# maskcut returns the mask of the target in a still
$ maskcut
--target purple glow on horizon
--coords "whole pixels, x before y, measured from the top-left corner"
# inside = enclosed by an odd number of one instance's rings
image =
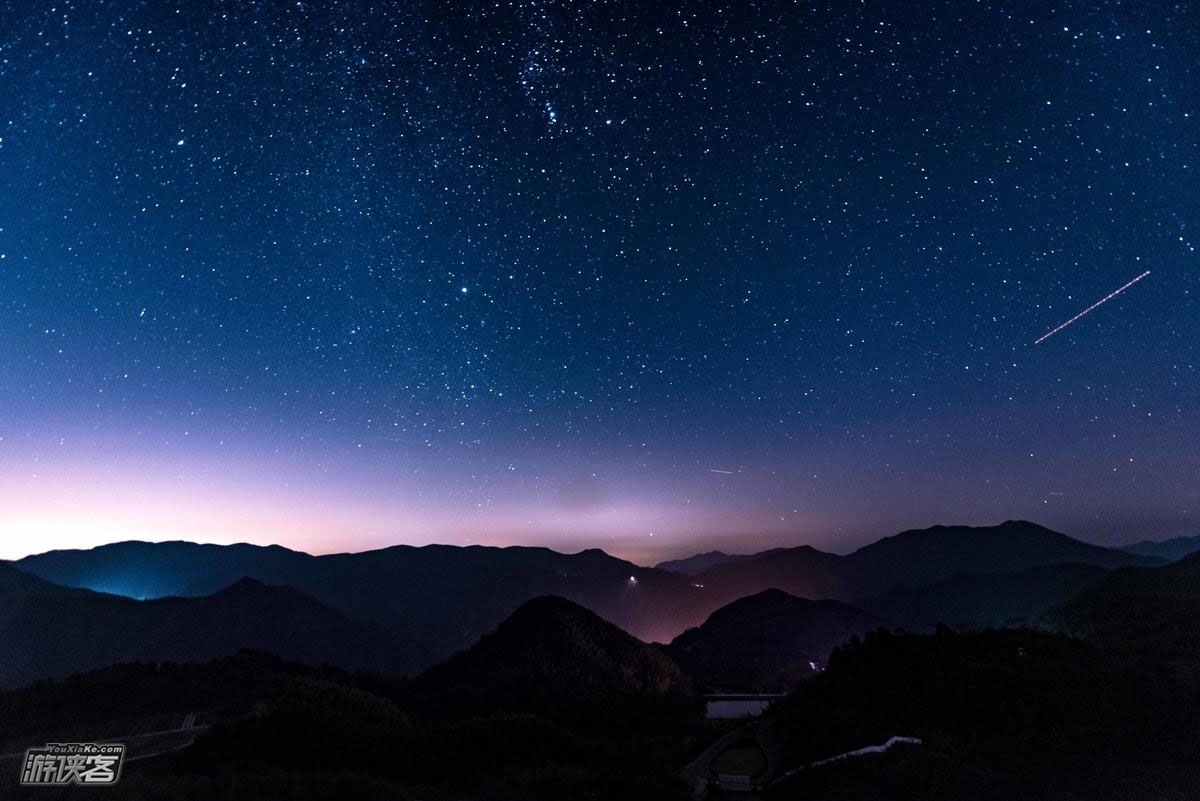
[[[428,15],[412,4],[225,4],[217,16],[204,4],[15,4],[6,19],[0,89],[8,113],[0,121],[0,557],[130,538],[272,543],[319,553],[425,543],[598,547],[644,564],[713,548],[741,552],[801,543],[840,553],[906,528],[1028,519],[1095,543],[1196,535],[1200,465],[1200,273],[1195,268],[1196,54],[1185,11],[1165,6],[1150,25],[1136,4],[1037,6],[1015,15],[988,4],[957,4],[952,13],[899,14],[887,4],[695,4],[666,14],[657,4],[444,5]],[[1103,312],[1075,321],[1141,281]]]

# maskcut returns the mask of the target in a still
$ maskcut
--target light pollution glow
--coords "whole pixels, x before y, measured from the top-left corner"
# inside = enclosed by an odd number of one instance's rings
[[[316,554],[379,548],[398,544],[541,545],[566,550],[600,547],[635,561],[651,562],[689,551],[693,539],[709,540],[736,530],[759,536],[772,533],[790,540],[796,531],[782,522],[736,516],[678,495],[674,502],[601,487],[599,481],[554,480],[518,499],[485,502],[466,496],[448,504],[431,491],[439,478],[372,486],[335,479],[322,469],[308,473],[284,466],[285,458],[257,460],[254,468],[195,457],[179,462],[158,458],[90,454],[87,459],[38,457],[36,473],[7,467],[8,480],[0,487],[0,558],[12,559],[47,550],[88,547],[125,540],[276,544]]]

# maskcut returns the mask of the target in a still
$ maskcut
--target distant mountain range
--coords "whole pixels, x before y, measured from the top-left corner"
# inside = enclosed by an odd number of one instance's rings
[[[795,597],[780,590],[770,589],[736,601],[715,611],[701,626],[685,631],[666,646],[665,651],[709,691],[788,691],[801,680],[817,673],[827,664],[831,651],[853,637],[891,624],[877,616],[837,601],[814,601]]]
[[[43,676],[90,666],[103,659],[162,658],[210,658],[242,645],[339,665],[387,666],[391,672],[412,674],[472,645],[530,599],[551,594],[572,601],[645,642],[669,642],[686,629],[698,627],[723,605],[775,588],[798,598],[860,603],[867,615],[920,630],[939,622],[984,625],[1028,620],[1069,597],[1104,569],[1164,564],[1161,559],[1090,545],[1028,522],[1010,522],[990,528],[942,527],[903,532],[841,557],[805,546],[732,557],[709,553],[682,562],[694,575],[638,566],[595,549],[567,555],[543,548],[510,547],[400,546],[362,553],[313,556],[275,546],[124,542],[81,551],[53,551],[10,563],[15,568],[61,586],[57,590],[25,582],[26,620],[44,621],[31,598],[45,597],[44,609],[66,607],[68,587],[74,588],[77,616],[114,629],[106,649],[44,663],[54,668]],[[81,588],[149,599],[176,596],[140,606],[125,598],[78,594]],[[325,640],[281,632],[331,631]],[[258,609],[275,609],[274,631]],[[206,637],[200,632],[216,628],[231,635]],[[814,647],[806,661],[818,662],[823,649]],[[15,675],[38,677],[33,666]],[[90,628],[83,627],[77,636],[88,642]]]
[[[201,544],[181,541],[155,543],[124,541],[83,550],[75,549],[57,550],[26,557],[13,563],[18,568],[58,584],[139,599],[149,599],[170,596],[195,596],[208,595],[245,577],[253,577],[270,584],[285,584],[281,577],[302,571],[314,557],[278,545],[262,546],[243,543],[228,545]]]
[[[200,545],[184,542],[151,543],[123,542],[84,551],[59,551],[28,557],[13,564],[19,568],[56,583],[148,598],[166,595],[197,596],[210,594],[246,576],[271,585],[289,585],[356,620],[374,621],[426,644],[433,660],[470,646],[530,598],[554,594],[581,604],[643,640],[666,641],[687,626],[700,622],[715,605],[689,578],[676,573],[642,567],[593,549],[566,555],[545,548],[509,547],[399,546],[361,553],[314,556],[277,547]]]
[[[662,562],[654,566],[658,569],[667,570],[690,575],[697,575],[718,564],[726,564],[752,560],[783,549],[771,549],[771,550],[749,554],[732,555],[717,550],[696,554],[690,557]]]
[[[145,661],[207,661],[250,647],[316,665],[327,663],[350,669],[366,669],[404,674],[429,661],[428,653],[420,645],[376,623],[351,620],[291,588],[266,586],[252,579],[242,579],[212,595],[199,598],[167,598],[143,601],[52,584],[4,564],[0,567],[0,687],[18,686],[38,679],[59,677],[120,662]]]
[[[1074,563],[1109,569],[1126,566],[1152,566],[1164,563],[1159,558],[1088,544],[1029,522],[1011,521],[992,527],[943,526],[907,531],[878,541],[845,556],[826,553],[807,546],[769,551],[752,558],[717,563],[695,576],[695,580],[725,602],[773,587],[801,597],[851,601],[879,596],[897,587],[927,585],[964,572],[996,574],[1013,573],[1041,566]]]
[[[138,755],[120,781],[137,797],[159,797],[164,786],[180,797],[297,797],[690,798],[730,762],[781,780],[764,797],[861,798],[927,797],[929,787],[943,788],[938,798],[1141,798],[1148,787],[1183,799],[1200,775],[1189,758],[1200,738],[1194,711],[1200,691],[1200,553],[1174,561],[1088,545],[1030,523],[1012,522],[989,528],[937,527],[885,539],[844,557],[804,547],[726,558],[710,553],[681,564],[695,575],[633,565],[595,550],[569,555],[538,548],[403,547],[318,557],[275,547],[129,543],[0,563],[0,691],[0,729],[0,737],[14,753],[30,744],[125,736]],[[701,692],[791,691],[760,721],[725,737],[701,721]],[[923,740],[868,759],[813,764],[899,735]],[[202,730],[171,730],[181,718],[203,719]]]
[[[1147,540],[1121,547],[1121,550],[1136,554],[1161,558],[1171,561],[1176,561],[1196,552],[1200,552],[1200,535],[1189,537],[1181,537],[1160,541],[1153,541]]]

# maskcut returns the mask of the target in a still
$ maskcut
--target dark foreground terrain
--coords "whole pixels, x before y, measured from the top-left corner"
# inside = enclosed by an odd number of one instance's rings
[[[0,694],[0,798],[271,799],[674,799],[737,797],[734,786],[767,798],[981,801],[1130,801],[1200,798],[1200,557],[1199,553],[1170,564],[1105,567],[1072,562],[1006,573],[928,571],[931,583],[887,590],[863,602],[809,601],[774,588],[732,602],[664,645],[645,643],[583,605],[553,595],[528,599],[473,645],[405,678],[401,669],[413,644],[382,626],[346,618],[292,590],[239,581],[219,594],[182,600],[132,601],[63,587],[9,568],[3,575],[6,670],[14,677],[70,662],[53,639],[54,610],[73,609],[100,634],[88,659],[179,653],[181,658],[142,658],[38,681]],[[45,742],[125,742],[129,758],[116,787],[19,788],[17,783],[24,748]],[[759,719],[705,720],[705,694],[783,693]],[[211,659],[240,641],[256,647]],[[116,621],[134,621],[153,630],[142,633]],[[266,653],[264,645],[304,662]]]
[[[5,694],[0,718],[0,752],[9,753],[33,742],[114,739],[131,744],[132,758],[117,785],[110,788],[16,788],[19,758],[0,759],[4,797],[68,798],[87,792],[90,797],[288,799],[594,798],[665,799],[687,797],[687,785],[674,771],[704,732],[691,682],[669,658],[573,603],[558,598],[540,598],[528,603],[479,644],[410,682],[379,674],[314,668],[251,651],[205,664],[133,664],[113,667]],[[196,715],[197,729],[171,732],[190,715]],[[159,731],[146,739],[131,735]]]

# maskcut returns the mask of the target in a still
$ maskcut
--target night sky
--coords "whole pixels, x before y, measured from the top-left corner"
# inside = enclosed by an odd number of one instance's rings
[[[643,562],[716,547],[738,552],[801,542],[842,552],[903,528],[1027,518],[1101,544],[1200,533],[1200,290],[1195,249],[1200,218],[1200,17],[1183,2],[508,3],[442,2],[13,2],[0,4],[0,557],[130,538],[273,542],[317,553],[432,542],[598,547]],[[1033,341],[1149,269],[1150,275],[1046,340]]]

